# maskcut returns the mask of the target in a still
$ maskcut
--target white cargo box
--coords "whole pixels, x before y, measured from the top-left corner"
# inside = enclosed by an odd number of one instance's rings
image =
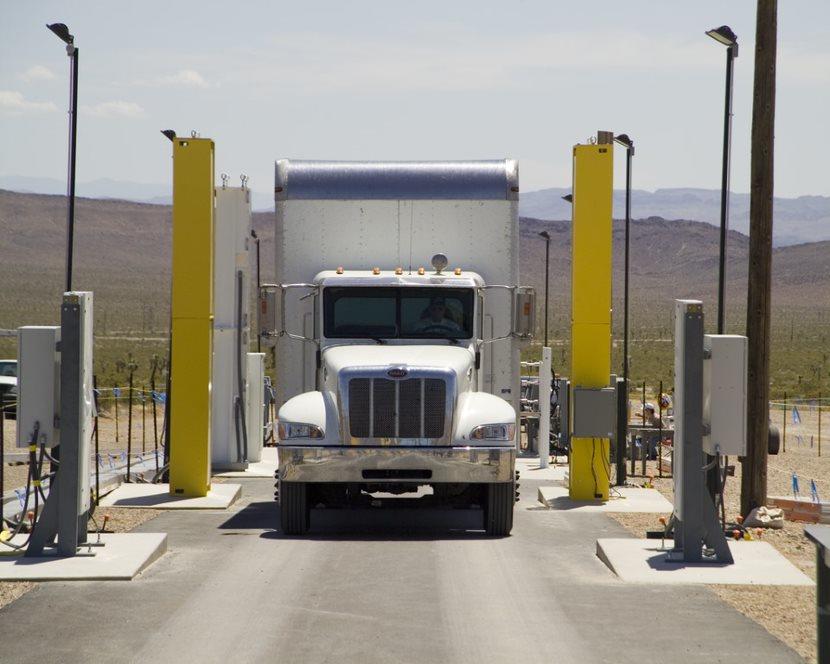
[[[488,161],[448,162],[337,162],[280,160],[276,164],[276,283],[310,283],[319,272],[343,267],[345,271],[402,268],[403,274],[417,273],[419,266],[431,271],[430,257],[441,252],[449,258],[448,269],[461,268],[462,274],[477,273],[489,284],[516,286],[519,282],[518,164],[512,159]],[[292,397],[315,388],[315,345],[282,336],[276,346],[276,394],[278,406]],[[519,411],[519,340],[514,338],[485,345],[482,350],[483,389],[510,402]],[[314,337],[313,299],[299,288],[284,299],[286,327],[293,333]],[[512,299],[505,291],[487,292],[483,327],[488,339],[510,332]]]

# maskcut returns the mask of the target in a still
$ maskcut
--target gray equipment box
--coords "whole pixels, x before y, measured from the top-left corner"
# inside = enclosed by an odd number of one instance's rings
[[[573,422],[571,438],[613,438],[616,425],[616,392],[614,387],[598,388],[589,388],[573,387],[571,397],[573,404]]]

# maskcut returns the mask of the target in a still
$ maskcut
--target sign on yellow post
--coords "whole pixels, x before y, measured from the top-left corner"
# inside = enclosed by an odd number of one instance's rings
[[[612,218],[613,176],[613,143],[574,146],[573,157],[572,285],[571,383],[573,387],[600,388],[609,386],[611,369]],[[608,438],[572,438],[569,460],[569,497],[575,500],[609,500],[609,466],[610,442]]]
[[[173,141],[173,209],[172,290],[172,332],[170,418],[170,494],[179,496],[198,497],[207,495],[210,488],[210,447],[213,292],[214,196],[214,143],[211,139],[175,137]]]

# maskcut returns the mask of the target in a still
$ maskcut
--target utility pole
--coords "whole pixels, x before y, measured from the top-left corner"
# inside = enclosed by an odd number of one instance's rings
[[[774,174],[774,134],[777,32],[777,0],[757,0],[755,59],[751,140],[751,186],[747,318],[748,355],[747,454],[742,461],[741,512],[745,517],[751,509],[766,503],[769,418],[769,361],[770,339],[772,249]]]

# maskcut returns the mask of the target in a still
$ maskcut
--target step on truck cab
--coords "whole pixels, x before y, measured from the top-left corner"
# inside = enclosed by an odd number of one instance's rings
[[[514,160],[466,162],[332,162],[280,160],[276,164],[276,283],[261,288],[260,335],[275,346],[279,430],[277,483],[283,532],[300,535],[309,528],[310,508],[382,503],[373,494],[426,494],[417,504],[481,508],[487,533],[504,536],[511,532],[516,491],[515,469],[520,391],[520,343],[531,337],[535,323],[535,296],[532,289],[519,286],[518,169]]]

